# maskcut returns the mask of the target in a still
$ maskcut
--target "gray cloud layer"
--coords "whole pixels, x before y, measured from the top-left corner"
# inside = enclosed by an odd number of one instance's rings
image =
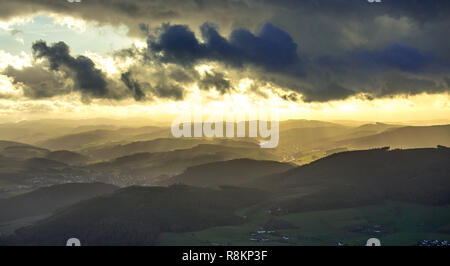
[[[357,49],[336,55],[328,55],[314,56],[310,55],[300,56],[303,51],[297,51],[297,45],[288,33],[269,23],[265,23],[258,34],[254,34],[245,29],[234,29],[228,37],[220,35],[216,27],[206,23],[200,27],[201,37],[197,37],[187,25],[164,25],[158,30],[156,35],[149,36],[149,58],[164,63],[174,63],[188,68],[200,62],[208,62],[212,61],[222,63],[224,67],[245,68],[247,74],[261,81],[269,82],[300,93],[305,101],[324,101],[345,99],[355,94],[362,93],[368,94],[368,98],[390,96],[398,94],[413,95],[425,92],[434,93],[448,91],[448,86],[441,85],[450,69],[450,64],[430,51],[423,51],[414,47],[395,43],[379,49]],[[206,78],[212,81],[212,76],[208,74]],[[219,91],[225,91],[216,86]]]
[[[217,24],[227,34],[236,28],[247,28],[253,31],[269,21],[289,32],[302,51],[313,52],[337,51],[358,46],[386,45],[402,39],[421,49],[438,50],[450,58],[450,53],[446,50],[447,44],[433,41],[437,39],[444,40],[443,30],[448,29],[450,8],[450,2],[439,0],[383,0],[383,3],[372,4],[365,0],[276,0],[145,0],[89,0],[78,4],[59,0],[36,1],[32,0],[0,0],[2,7],[0,11],[0,18],[5,19],[20,15],[27,15],[40,11],[44,11],[79,17],[86,20],[115,25],[125,24],[129,26],[132,34],[138,35],[142,33],[140,25],[148,25],[152,27],[167,22],[174,24],[188,25],[195,29],[206,21]],[[384,23],[388,18],[390,23]]]
[[[122,51],[121,56],[142,57],[144,64],[133,66],[116,81],[109,80],[95,66],[90,59],[82,56],[72,57],[61,43],[51,46],[41,43],[34,46],[36,57],[45,58],[49,63],[50,69],[39,66],[19,72],[10,68],[4,73],[27,86],[29,97],[46,97],[56,93],[53,86],[59,85],[58,93],[68,92],[67,82],[61,79],[61,72],[73,80],[74,88],[88,97],[111,98],[133,97],[137,100],[150,99],[154,96],[179,100],[184,98],[184,85],[196,83],[204,90],[214,89],[222,93],[232,93],[231,78],[218,71],[207,73],[202,78],[192,68],[197,63],[214,61],[234,73],[232,77],[239,77],[237,73],[243,73],[258,80],[259,84],[269,82],[286,89],[286,94],[280,96],[287,100],[298,100],[296,92],[303,94],[303,101],[326,101],[345,98],[358,93],[367,94],[369,98],[391,96],[400,94],[413,95],[423,93],[449,92],[450,60],[449,38],[450,18],[450,2],[438,0],[385,0],[381,3],[370,3],[365,0],[307,0],[303,1],[285,0],[274,1],[268,0],[194,0],[112,1],[92,0],[76,4],[57,0],[41,1],[21,0],[1,2],[0,19],[46,11],[79,17],[91,21],[116,25],[123,23],[129,26],[131,35],[148,37],[148,51],[144,54],[134,51]],[[39,83],[39,77],[46,76],[47,83]],[[59,72],[57,76],[48,76]]]

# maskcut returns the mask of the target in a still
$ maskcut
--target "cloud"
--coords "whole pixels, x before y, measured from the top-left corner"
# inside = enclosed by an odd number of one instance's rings
[[[428,73],[441,73],[450,71],[450,63],[440,59],[431,51],[421,50],[411,46],[394,43],[380,49],[374,49],[368,50],[362,49],[358,49],[338,55],[330,55],[315,57],[315,62],[319,67],[337,72],[346,70],[351,71],[365,72],[370,71],[371,73],[378,72],[385,72],[392,69],[415,74]]]
[[[224,94],[228,92],[232,89],[232,86],[230,80],[226,79],[224,74],[223,73],[213,72],[215,71],[210,72],[206,71],[204,77],[200,80],[198,84],[200,89],[207,90],[213,88],[222,94]]]
[[[290,94],[285,94],[281,95],[281,98],[286,101],[289,101],[296,102],[300,99],[298,99],[298,95],[294,93],[288,93]]]
[[[73,81],[74,90],[79,91],[88,97],[119,99],[125,97],[133,97],[137,100],[149,100],[155,97],[167,97],[171,99],[182,99],[186,93],[186,87],[196,83],[202,89],[215,89],[223,93],[233,93],[227,81],[233,82],[241,78],[251,78],[261,84],[269,83],[287,91],[279,96],[287,100],[324,101],[344,99],[361,93],[374,97],[388,97],[392,95],[412,95],[423,92],[435,93],[449,90],[449,85],[445,86],[449,71],[450,53],[447,30],[450,26],[450,2],[438,0],[385,0],[380,4],[371,4],[364,0],[307,0],[303,1],[285,0],[274,1],[268,0],[241,1],[229,0],[184,0],[127,1],[111,0],[106,6],[102,0],[84,1],[75,8],[72,4],[58,0],[40,1],[19,0],[2,3],[0,18],[10,18],[38,12],[50,12],[105,24],[117,25],[124,24],[128,26],[130,35],[148,38],[148,51],[144,54],[138,49],[132,48],[118,52],[123,57],[142,57],[142,61],[112,80],[94,66],[89,58],[72,56],[61,47],[42,46],[41,51],[49,50],[48,55],[42,56],[49,64],[51,73],[64,73]],[[218,66],[203,77],[196,72],[194,66],[203,63]],[[251,88],[252,93],[258,93],[257,88]],[[293,93],[299,97],[288,97]]]
[[[31,67],[15,68],[9,65],[2,73],[11,78],[14,84],[21,87],[26,97],[39,99],[62,95],[77,91],[81,93],[84,102],[89,102],[91,98],[120,100],[133,96],[135,100],[140,101],[145,99],[145,93],[141,85],[131,77],[131,73],[124,73],[117,79],[108,76],[99,69],[91,59],[85,56],[72,56],[68,45],[63,42],[55,43],[49,46],[45,41],[37,41],[32,46],[33,55],[35,59],[34,63]]]
[[[81,91],[82,93],[95,98],[107,98],[112,95],[108,89],[105,75],[100,70],[96,68],[92,60],[84,56],[71,57],[68,45],[63,42],[59,42],[49,46],[43,41],[38,41],[33,44],[32,48],[34,56],[38,59],[43,58],[47,59],[50,65],[50,69],[54,71],[62,70],[63,72],[66,68],[71,75],[75,83],[75,89]]]
[[[349,55],[350,59],[354,59],[358,64],[368,68],[392,68],[401,70],[407,72],[418,72],[425,71],[427,67],[434,66],[446,70],[450,69],[450,65],[438,60],[433,53],[426,51],[421,51],[418,49],[413,47],[397,44],[393,44],[382,50],[355,52]]]
[[[131,72],[126,72],[121,74],[121,80],[127,87],[132,93],[133,96],[136,101],[140,101],[141,100],[145,97],[145,93],[142,90],[141,86],[136,80],[132,79],[131,74]]]
[[[250,64],[254,66],[270,69],[274,71],[281,71],[286,68],[295,64],[299,61],[297,54],[297,46],[293,41],[289,34],[283,31],[270,23],[265,23],[262,28],[259,34],[255,35],[246,29],[239,29],[233,30],[228,39],[219,34],[216,27],[208,23],[204,23],[201,27],[203,42],[199,40],[187,25],[171,25],[167,24],[163,25],[159,36],[151,36],[148,41],[148,45],[152,54],[156,55],[158,59],[164,62],[178,63],[184,65],[194,65],[202,61],[217,61],[236,67]]]
[[[415,95],[418,91],[431,93],[442,92],[442,87],[431,86],[439,81],[441,73],[447,74],[450,69],[449,64],[437,57],[434,53],[406,45],[395,43],[379,49],[357,49],[336,55],[315,56],[307,55],[300,57],[301,52],[289,34],[270,23],[265,23],[257,35],[248,30],[239,28],[232,31],[227,38],[219,34],[217,27],[205,22],[200,28],[202,38],[197,38],[195,33],[186,25],[173,25],[165,24],[158,30],[158,34],[149,36],[148,43],[150,53],[149,57],[164,64],[168,63],[183,66],[186,70],[197,64],[215,62],[229,69],[240,69],[245,68],[244,74],[261,81],[302,94],[302,99],[307,102],[321,102],[333,100],[342,100],[354,95],[361,93],[365,94],[369,97],[383,97],[397,94],[408,95]],[[229,91],[229,84],[221,73],[207,73],[204,79],[196,81],[201,89],[215,88],[223,94]],[[414,88],[409,79],[405,79],[405,74],[416,74],[418,82]],[[405,81],[405,85],[400,89],[400,80]],[[384,80],[385,75],[389,75],[389,80]],[[293,97],[283,97],[292,101]]]
[[[396,17],[407,16],[419,21],[430,21],[440,19],[446,16],[447,13],[450,9],[450,5],[447,1],[435,0],[421,1],[423,0],[382,0],[382,4],[372,3],[365,0],[306,0],[302,1],[290,0],[280,0],[275,4],[269,0],[264,0],[263,2],[277,6],[281,6],[288,9],[300,10],[304,12],[308,12],[313,14],[320,13],[332,16],[346,17],[350,19],[357,17],[357,18],[372,17],[382,14],[388,14]]]
[[[327,86],[313,89],[307,89],[302,91],[303,95],[302,100],[306,102],[325,102],[331,100],[343,100],[355,94],[355,91],[347,89],[336,83],[332,83]]]
[[[0,0],[2,5],[0,12],[0,20],[5,20],[19,16],[25,16],[37,13],[55,13],[66,16],[70,16],[82,19],[89,22],[98,22],[103,25],[108,24],[116,26],[127,25],[130,29],[130,35],[137,36],[143,34],[138,25],[155,24],[159,24],[169,21],[176,21],[180,22],[188,18],[193,23],[207,21],[213,21],[217,23],[225,23],[230,24],[238,22],[242,24],[249,21],[246,15],[252,10],[264,8],[256,2],[251,1],[221,0],[186,0],[182,1],[176,0],[154,0],[150,1],[132,0],[108,0],[110,1],[96,0],[83,1],[80,3],[70,3],[64,0],[50,0],[44,1],[22,0],[10,1]]]
[[[384,79],[384,83],[381,87],[381,90],[375,95],[378,97],[390,96],[399,95],[415,95],[426,92],[431,94],[435,93],[439,93],[444,92],[449,90],[443,86],[437,84],[435,81],[428,79],[409,77],[401,75],[396,75],[394,76],[389,76]]]
[[[67,80],[72,81],[72,89],[81,93],[85,101],[89,102],[90,98],[112,99],[119,100],[132,96],[136,101],[150,100],[152,95],[161,98],[170,98],[176,100],[182,100],[184,95],[184,90],[181,84],[189,79],[188,74],[173,70],[168,72],[170,79],[165,72],[158,71],[150,76],[147,76],[151,68],[147,66],[142,68],[141,73],[135,69],[124,72],[116,79],[107,76],[101,70],[97,68],[92,60],[85,56],[81,56],[73,57],[67,44],[60,42],[48,46],[45,41],[37,41],[32,46],[33,54],[36,59],[45,59],[48,64],[48,70],[41,66],[20,70],[9,69],[5,74],[14,78],[15,82],[21,82],[27,85],[25,92],[25,96],[36,98],[43,98],[68,93],[72,90],[62,84],[67,84]],[[171,78],[177,78],[183,82],[180,83],[174,82]],[[147,81],[149,77],[152,82]]]
[[[71,84],[67,80],[62,73],[55,73],[46,69],[41,66],[37,66],[25,67],[22,69],[16,69],[10,65],[4,70],[2,74],[12,78],[14,84],[18,84],[23,85],[23,92],[26,97],[38,99],[51,97],[70,93],[71,89]]]
[[[176,100],[182,100],[184,97],[184,89],[182,85],[186,85],[183,82],[179,83],[174,81],[170,76],[178,77],[177,75],[181,76],[180,72],[173,72],[165,73],[167,72],[156,71],[160,74],[150,73],[151,69],[140,70],[141,72],[135,70],[136,72],[129,71],[121,74],[121,80],[127,87],[131,91],[133,96],[136,101],[141,101],[145,99],[151,99],[151,96]],[[154,75],[158,75],[158,78],[153,79]],[[149,78],[155,82],[149,82]],[[183,77],[180,79],[184,80],[187,77]]]
[[[234,29],[227,38],[220,34],[217,27],[209,23],[204,23],[200,28],[201,39],[186,25],[174,25],[166,24],[154,29],[148,39],[148,53],[143,53],[144,60],[154,68],[167,69],[171,70],[153,72],[151,77],[157,80],[157,86],[149,86],[156,96],[175,95],[174,99],[181,99],[183,86],[196,82],[200,89],[206,90],[215,89],[222,94],[233,93],[231,81],[249,77],[261,84],[268,83],[287,91],[283,94],[278,94],[281,98],[288,101],[323,102],[335,100],[343,100],[361,93],[368,99],[398,95],[415,95],[421,93],[438,93],[448,91],[448,86],[443,86],[444,80],[450,69],[449,64],[431,52],[407,45],[395,43],[376,49],[364,49],[360,48],[338,54],[332,54],[317,56],[302,53],[289,34],[270,23],[265,23],[257,35],[243,28]],[[212,71],[206,71],[203,76],[196,72],[194,66],[211,63],[215,66]],[[224,76],[224,67],[231,74],[231,78]],[[248,92],[258,94],[258,88],[253,88]],[[179,93],[160,93],[158,89]]]
[[[169,83],[163,82],[161,82],[152,87],[152,92],[158,97],[163,98],[167,98],[177,100],[182,100],[184,97],[184,89],[180,85],[168,82]]]
[[[165,65],[163,66],[154,62],[145,61],[137,61],[137,63],[130,66],[127,72],[121,74],[121,80],[132,93],[134,98],[139,101],[146,100],[153,100],[157,98],[164,98],[178,101],[184,99],[185,93],[185,88],[190,85],[195,83],[199,77],[198,73],[191,69],[187,69],[171,64]]]
[[[450,55],[444,41],[435,42],[429,40],[446,39],[442,33],[450,26],[450,2],[441,0],[383,0],[383,3],[370,3],[366,0],[277,0],[207,0],[154,0],[150,1],[132,0],[110,0],[106,2],[102,0],[91,0],[76,4],[58,0],[36,1],[28,0],[2,1],[2,8],[0,12],[0,20],[7,20],[15,17],[48,12],[67,17],[72,17],[89,22],[96,22],[100,25],[128,25],[130,35],[141,36],[153,25],[169,22],[173,24],[188,25],[194,30],[206,21],[216,24],[227,34],[237,28],[257,29],[268,20],[290,34],[304,52],[319,54],[341,52],[356,48],[378,48],[391,43],[406,41],[421,49],[436,51],[450,60]],[[395,25],[407,23],[408,27],[401,27],[396,31],[392,31]],[[390,23],[378,23],[381,17],[388,19]]]
[[[450,90],[450,78],[449,77],[445,77],[444,80],[447,86],[447,88],[449,88]]]

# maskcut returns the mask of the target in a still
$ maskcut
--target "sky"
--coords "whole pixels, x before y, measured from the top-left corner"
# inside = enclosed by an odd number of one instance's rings
[[[380,3],[371,3],[366,0],[277,0],[156,0],[148,1],[128,0],[83,0],[79,3],[62,0],[22,0],[10,1],[0,0],[0,118],[4,121],[47,118],[87,118],[100,117],[117,118],[144,117],[152,120],[169,121],[180,114],[200,109],[205,114],[277,109],[281,119],[297,119],[387,121],[447,120],[450,116],[450,2],[437,0],[384,0]]]

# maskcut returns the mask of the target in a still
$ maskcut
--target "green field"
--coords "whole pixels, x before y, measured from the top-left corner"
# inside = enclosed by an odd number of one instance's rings
[[[281,216],[272,216],[265,211],[248,218],[248,222],[239,226],[233,226],[215,227],[200,231],[185,233],[165,233],[161,235],[158,244],[163,245],[337,245],[338,241],[348,245],[364,245],[368,238],[376,237],[380,239],[383,245],[415,245],[419,240],[427,239],[450,240],[450,206],[430,206],[392,202],[382,205],[370,206],[355,208],[297,213]],[[275,229],[273,233],[250,235],[256,231],[263,229],[269,219],[283,220],[296,228],[284,229]],[[250,238],[265,238],[267,241],[251,241]]]

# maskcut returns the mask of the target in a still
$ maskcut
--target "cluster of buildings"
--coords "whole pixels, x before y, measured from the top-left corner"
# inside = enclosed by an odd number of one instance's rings
[[[250,235],[253,236],[248,240],[256,242],[266,242],[271,240],[265,235],[272,235],[276,233],[276,231],[272,230],[265,230],[261,229],[251,233]],[[287,241],[290,239],[288,236],[281,236],[282,238],[282,240]]]
[[[450,242],[445,240],[441,241],[442,240],[422,240],[417,243],[417,246],[450,246]]]

